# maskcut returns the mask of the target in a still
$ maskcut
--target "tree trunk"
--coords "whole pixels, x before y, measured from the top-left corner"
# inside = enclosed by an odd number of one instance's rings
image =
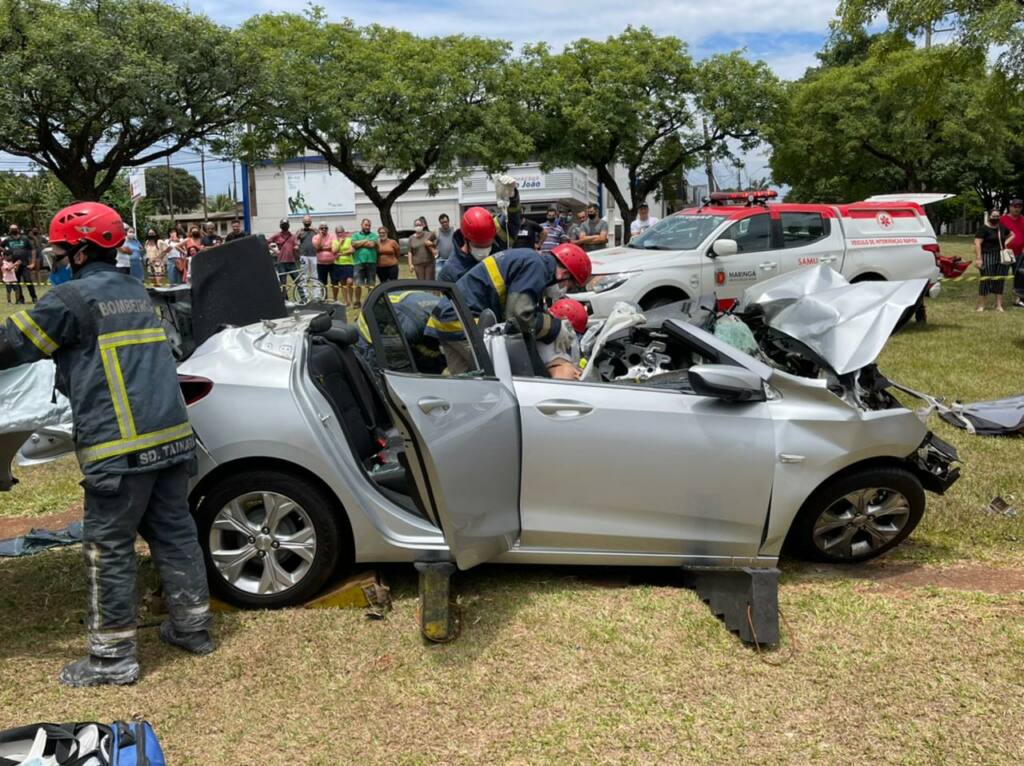
[[[595,166],[599,179],[612,195],[623,219],[623,245],[628,243],[630,236],[630,226],[636,216],[635,201],[627,202],[623,193],[616,181],[613,174],[608,169],[606,165],[602,164]],[[609,231],[610,243],[614,233]]]

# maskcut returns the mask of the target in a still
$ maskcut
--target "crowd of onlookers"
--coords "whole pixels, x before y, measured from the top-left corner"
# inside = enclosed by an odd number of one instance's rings
[[[178,226],[172,226],[164,237],[153,226],[147,230],[144,238],[140,240],[133,229],[128,229],[125,245],[121,248],[117,265],[118,269],[158,286],[183,284],[189,281],[191,259],[204,249],[246,236],[238,219],[231,223],[231,230],[225,237],[221,237],[210,222],[204,223],[202,227],[193,225],[186,231]]]
[[[339,224],[333,229],[324,221],[314,227],[312,217],[304,216],[300,230],[293,232],[290,219],[282,219],[278,231],[268,238],[282,285],[290,278],[305,274],[329,287],[334,300],[356,308],[361,305],[364,289],[368,292],[374,284],[399,278],[399,264],[404,259],[411,274],[418,280],[432,280],[442,273],[444,266],[462,244],[460,233],[447,214],[440,214],[436,229],[430,229],[426,218],[418,217],[405,242],[401,243],[393,238],[386,227],[373,228],[371,219],[362,219],[358,230],[352,233]],[[505,247],[525,247],[548,253],[560,243],[572,242],[589,251],[607,246],[609,242],[608,223],[600,219],[597,205],[591,205],[574,215],[565,213],[556,206],[548,208],[544,222],[538,223],[520,215],[497,214],[496,219],[499,239]],[[659,220],[649,214],[647,205],[642,205],[631,230],[634,237]]]
[[[300,229],[292,231],[289,219],[282,220],[278,231],[268,238],[282,284],[302,273],[318,280],[329,288],[332,299],[357,308],[375,283],[398,279],[403,260],[417,280],[433,280],[440,274],[444,266],[462,244],[461,235],[447,214],[440,214],[437,227],[432,230],[423,216],[416,219],[413,230],[399,243],[383,225],[374,230],[370,219],[363,219],[358,230],[351,233],[339,224],[332,229],[324,222],[314,228],[311,216],[304,216]],[[132,227],[126,227],[126,240],[117,252],[116,269],[155,286],[173,286],[189,282],[191,259],[203,250],[247,235],[240,220],[234,220],[226,237],[220,237],[211,221],[186,229],[174,223],[166,233],[149,226],[141,237]],[[543,222],[537,223],[523,216],[503,214],[495,217],[503,247],[526,247],[547,253],[562,242],[574,242],[587,251],[607,246],[609,239],[608,224],[600,218],[595,204],[573,215],[551,205]],[[46,238],[35,227],[23,232],[17,224],[11,224],[7,236],[0,239],[1,271],[9,303],[37,300],[36,286],[43,283],[42,268],[50,269],[49,282],[56,285],[72,278],[68,263],[55,266],[46,262]],[[631,229],[634,237],[657,221],[643,204]]]

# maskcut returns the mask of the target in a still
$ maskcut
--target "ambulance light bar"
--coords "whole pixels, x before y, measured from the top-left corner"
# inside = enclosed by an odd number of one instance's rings
[[[741,203],[750,206],[756,203],[762,204],[766,204],[768,200],[776,198],[779,194],[773,190],[753,190],[749,191],[729,192],[712,192],[707,199],[708,202],[730,204],[737,204]]]

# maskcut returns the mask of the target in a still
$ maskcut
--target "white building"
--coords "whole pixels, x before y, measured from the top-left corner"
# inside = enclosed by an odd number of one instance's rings
[[[266,163],[243,167],[245,227],[248,232],[270,234],[277,231],[283,217],[299,222],[308,209],[316,225],[323,221],[333,229],[338,223],[354,231],[362,218],[369,218],[375,227],[381,223],[375,207],[351,181],[315,156],[285,162],[281,165]],[[613,232],[616,218],[612,196],[600,188],[594,171],[579,166],[542,172],[538,162],[510,168],[508,173],[519,180],[520,196],[526,213],[536,220],[542,219],[549,205],[556,204],[564,211],[575,212],[604,196],[602,208]],[[457,228],[462,211],[475,205],[492,206],[495,202],[494,184],[482,169],[475,169],[454,184],[440,187],[434,196],[429,195],[430,177],[426,176],[410,188],[391,208],[397,229],[411,229],[416,218],[422,215],[434,229],[440,215],[447,214]],[[384,195],[398,182],[395,176],[381,174],[377,186]],[[660,216],[661,204],[650,200],[652,214]]]

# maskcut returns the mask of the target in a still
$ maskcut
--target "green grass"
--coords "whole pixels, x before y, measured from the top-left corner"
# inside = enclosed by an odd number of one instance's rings
[[[139,714],[154,721],[173,764],[478,764],[731,763],[1016,764],[1024,761],[1024,675],[1024,595],[983,593],[985,583],[1018,577],[1024,558],[1024,520],[989,516],[983,509],[997,493],[1024,505],[1023,440],[973,437],[935,421],[936,432],[958,446],[965,460],[964,477],[944,498],[929,496],[929,511],[913,538],[876,565],[841,570],[786,562],[780,595],[785,644],[767,655],[739,645],[691,592],[674,586],[672,577],[614,569],[487,567],[461,574],[454,580],[464,619],[463,636],[448,646],[425,646],[418,637],[415,580],[410,567],[388,567],[384,573],[395,594],[395,610],[383,621],[367,621],[358,610],[300,610],[222,614],[217,623],[218,653],[193,659],[160,644],[151,628],[142,630],[143,681],[130,689],[62,690],[53,679],[60,665],[81,653],[84,583],[78,551],[62,550],[0,564],[0,727],[36,720],[107,720]],[[909,386],[969,401],[1018,393],[1024,386],[1024,311],[973,313],[977,284],[949,285],[929,307],[929,324],[910,327],[893,338],[879,362],[884,374]],[[16,470],[24,482],[0,499],[0,515],[33,510],[28,499],[52,486],[54,506],[78,502],[77,471],[68,462],[62,467]],[[964,591],[940,586],[947,572],[971,575],[955,580]],[[969,251],[969,240],[944,242],[944,252]],[[143,580],[152,585],[153,573],[144,559]],[[917,578],[900,586],[901,571]]]

